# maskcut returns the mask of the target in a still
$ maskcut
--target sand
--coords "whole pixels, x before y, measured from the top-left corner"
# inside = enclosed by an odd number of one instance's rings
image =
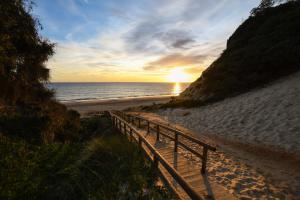
[[[141,97],[121,99],[108,100],[86,101],[78,102],[74,102],[64,103],[69,109],[73,109],[78,111],[82,116],[84,116],[95,113],[100,111],[113,110],[123,110],[130,107],[136,107],[141,106],[152,105],[156,103],[165,103],[171,100],[171,96],[150,96],[148,97]]]
[[[196,108],[186,109],[170,109],[159,112],[161,115],[166,116],[169,120],[183,125],[188,128],[197,132],[219,136],[231,140],[242,141],[248,144],[251,144],[280,149],[293,153],[300,152],[300,72],[291,76],[278,81],[271,85],[231,98],[209,105]]]
[[[234,141],[227,140],[221,137],[217,137],[209,135],[205,135],[188,129],[179,124],[175,124],[172,122],[167,120],[167,117],[152,113],[134,112],[133,114],[140,115],[151,120],[172,126],[189,134],[199,138],[207,143],[217,147],[217,151],[209,153],[207,168],[207,174],[210,184],[218,184],[226,188],[228,192],[233,194],[239,199],[300,199],[300,162],[295,160],[295,159],[283,154],[281,155],[275,154],[271,151],[262,150],[261,148],[255,148],[255,151],[242,143]],[[178,151],[184,155],[197,165],[201,163],[201,161],[184,150]],[[188,145],[195,150],[201,152],[201,148],[193,144]],[[162,141],[168,141],[165,137]]]
[[[160,116],[149,113],[139,113],[152,118],[164,120],[171,124],[176,123],[176,127],[184,129],[195,135],[207,140],[218,145],[218,151],[211,154],[208,170],[210,175],[210,180],[218,183],[224,186],[238,197],[248,199],[300,199],[300,73],[296,73],[288,77],[286,77],[262,88],[258,89],[202,107],[185,109],[181,108],[174,109],[160,110],[156,113]]]

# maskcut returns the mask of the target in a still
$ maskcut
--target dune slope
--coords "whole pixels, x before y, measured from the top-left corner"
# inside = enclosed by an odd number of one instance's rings
[[[205,106],[186,109],[182,108],[161,110],[160,114],[168,117],[169,120],[181,124],[190,129],[203,134],[220,136],[227,139],[260,146],[269,147],[273,149],[283,150],[290,153],[300,153],[300,72],[289,76],[277,81],[271,85],[255,90]]]

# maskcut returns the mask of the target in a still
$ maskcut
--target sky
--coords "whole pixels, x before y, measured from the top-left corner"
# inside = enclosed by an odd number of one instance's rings
[[[40,31],[41,35],[56,44],[55,55],[45,64],[51,70],[51,82],[190,82],[196,80],[201,74],[220,54],[226,47],[226,42],[229,37],[242,22],[248,18],[250,10],[259,4],[259,0],[35,0],[35,5],[33,9],[33,15],[38,18],[43,27]]]

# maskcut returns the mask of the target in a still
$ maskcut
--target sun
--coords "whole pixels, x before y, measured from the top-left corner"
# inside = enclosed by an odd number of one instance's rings
[[[184,82],[189,82],[189,78],[190,78],[188,74],[183,71],[183,70],[179,68],[176,68],[172,70],[171,71],[169,75],[168,74],[166,78],[168,82],[173,82],[177,83]]]

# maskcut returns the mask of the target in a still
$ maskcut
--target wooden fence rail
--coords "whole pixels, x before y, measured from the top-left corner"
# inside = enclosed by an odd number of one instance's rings
[[[178,152],[178,146],[179,146],[194,154],[202,160],[201,173],[205,174],[206,170],[206,166],[208,153],[208,150],[215,151],[216,151],[216,148],[208,144],[207,144],[192,136],[188,135],[181,131],[169,126],[163,124],[158,122],[154,122],[142,117],[128,114],[125,113],[120,111],[115,111],[114,114],[124,119],[128,122],[135,124],[135,121],[137,121],[137,125],[140,129],[142,122],[146,122],[147,130],[148,134],[150,132],[151,126],[153,124],[156,128],[156,140],[159,141],[160,139],[160,135],[164,135],[163,136],[168,138],[172,141],[174,141],[174,152]],[[194,143],[202,147],[203,147],[202,154],[193,149],[186,144],[182,141],[179,140],[179,136],[185,139],[190,142]],[[161,129],[164,129],[169,131],[174,134],[171,136],[168,134],[162,132]]]
[[[144,149],[145,153],[150,151],[153,156],[152,159],[150,155],[151,154],[147,154],[152,161],[156,169],[159,170],[159,164],[164,167],[164,168],[173,178],[181,187],[191,199],[196,199],[194,200],[203,199],[194,190],[185,180],[178,172],[178,171],[169,164],[163,157],[146,139],[138,130],[134,128],[132,124],[131,124],[123,118],[124,116],[121,117],[119,113],[118,114],[110,112],[109,111],[109,116],[110,116],[113,123],[120,131],[120,132],[124,134],[130,138],[130,140],[134,140],[138,143],[140,147]],[[141,121],[141,120],[142,119],[138,120],[139,126]],[[150,125],[151,122],[148,121]]]

